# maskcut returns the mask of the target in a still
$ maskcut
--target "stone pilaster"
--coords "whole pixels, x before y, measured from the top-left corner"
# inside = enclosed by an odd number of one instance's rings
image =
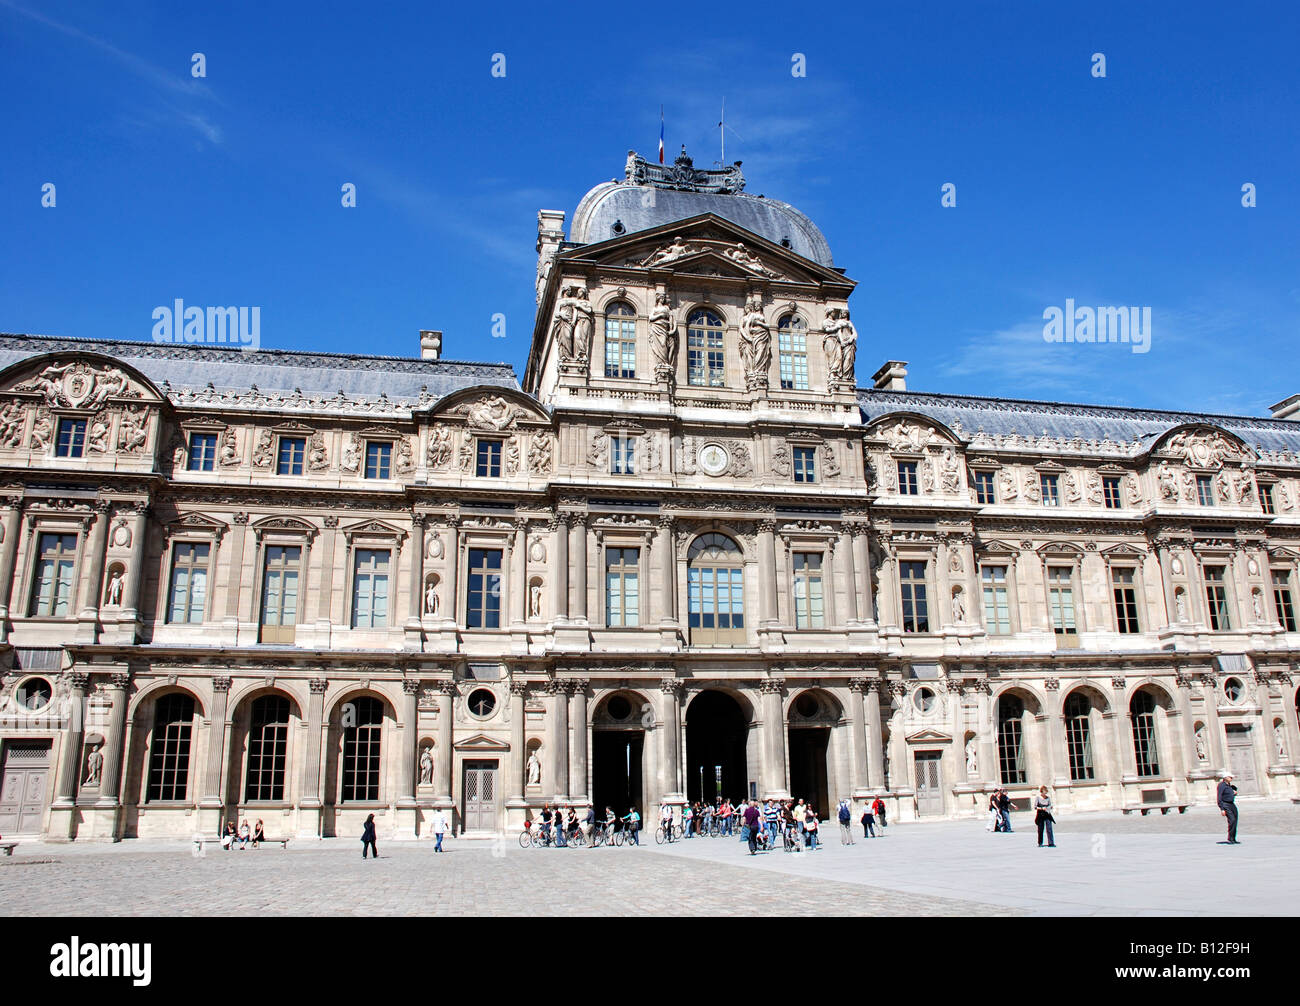
[[[785,727],[782,706],[782,697],[785,687],[785,679],[769,678],[759,682],[763,720],[763,746],[765,750],[764,763],[768,769],[764,787],[764,799],[789,799],[786,763],[785,740]]]
[[[307,726],[304,738],[298,834],[301,838],[321,838],[321,777],[324,734],[324,698],[328,682],[322,678],[311,678],[308,683],[310,693],[307,711]]]
[[[584,679],[574,679],[568,682],[572,692],[572,705],[570,719],[573,732],[569,793],[572,799],[581,804],[589,803],[588,784],[588,719],[587,714],[589,681]]]
[[[199,832],[209,838],[219,839],[225,805],[223,786],[228,738],[227,716],[229,692],[233,681],[229,676],[220,675],[211,678],[213,691],[209,718],[208,743],[203,768],[201,792],[199,807]]]

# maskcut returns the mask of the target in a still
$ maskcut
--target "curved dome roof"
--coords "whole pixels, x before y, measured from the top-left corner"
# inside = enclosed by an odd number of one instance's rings
[[[834,267],[827,239],[811,219],[788,203],[738,191],[745,185],[738,165],[719,171],[694,170],[684,152],[672,169],[650,164],[630,152],[626,180],[606,182],[591,189],[580,202],[572,220],[570,242],[589,245],[711,212],[825,267]],[[653,199],[647,198],[647,186],[653,188]]]

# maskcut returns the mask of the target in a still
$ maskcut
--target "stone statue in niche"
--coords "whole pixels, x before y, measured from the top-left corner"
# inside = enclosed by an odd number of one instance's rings
[[[952,600],[952,609],[953,621],[958,624],[964,623],[966,616],[965,608],[964,593],[961,587],[957,587],[953,589]]]
[[[1196,727],[1194,736],[1196,756],[1199,762],[1204,763],[1207,761],[1207,753],[1205,727],[1202,725]]]
[[[426,745],[422,750],[419,763],[420,773],[420,784],[425,786],[432,785],[432,779],[434,764],[430,746]]]
[[[527,765],[527,785],[540,785],[541,767],[541,763],[535,750],[529,754]]]
[[[740,327],[740,353],[748,390],[759,390],[768,386],[768,372],[771,360],[770,329],[763,315],[761,295],[753,294],[746,301]]]
[[[107,604],[111,606],[120,606],[124,584],[124,577],[121,569],[115,569],[111,575],[107,586],[106,593]]]
[[[1257,587],[1251,594],[1252,613],[1256,622],[1264,622],[1264,614],[1261,599],[1261,593]]]
[[[530,586],[529,597],[529,617],[535,619],[540,619],[542,616],[543,590],[540,583],[534,583]]]
[[[977,746],[974,738],[971,738],[966,741],[965,748],[966,768],[968,777],[977,775],[978,768],[977,755]]]
[[[102,778],[103,758],[101,751],[102,745],[96,744],[91,750],[86,759],[87,772],[83,784],[88,787],[99,787]]]
[[[1176,619],[1179,623],[1184,623],[1188,621],[1188,615],[1185,591],[1180,588],[1175,591],[1175,597]]]
[[[1282,723],[1276,723],[1273,729],[1273,733],[1276,752],[1279,761],[1285,761],[1287,756],[1285,741],[1285,731]]]
[[[439,612],[440,606],[440,602],[436,583],[430,582],[425,595],[425,608],[426,614],[436,616]]]
[[[649,341],[656,368],[657,379],[671,378],[676,371],[678,338],[667,293],[661,291],[655,294],[655,305],[649,316]]]

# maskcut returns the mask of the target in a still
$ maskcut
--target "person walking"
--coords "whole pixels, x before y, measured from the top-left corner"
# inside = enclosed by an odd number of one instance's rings
[[[1004,833],[1012,833],[1010,814],[1011,806],[1011,799],[1007,790],[1002,786],[998,796],[998,808],[1001,816],[1002,824],[1002,829]]]
[[[743,819],[748,833],[747,837],[750,856],[756,855],[758,838],[758,825],[760,817],[759,811],[753,800],[746,802],[743,814]]]
[[[872,809],[876,819],[880,827],[880,837],[884,837],[887,826],[887,813],[886,806],[881,798],[878,795],[873,802]]]
[[[875,824],[873,813],[870,806],[865,807],[860,820],[864,834],[864,839],[875,837],[874,823]]]
[[[434,833],[436,841],[435,852],[440,853],[444,851],[442,845],[445,834],[448,828],[448,823],[445,814],[442,810],[437,810],[435,815],[434,824]]]
[[[634,805],[627,816],[628,826],[630,833],[632,844],[639,846],[640,815]]]
[[[1035,822],[1037,829],[1037,841],[1038,847],[1043,847],[1043,841],[1044,829],[1046,829],[1048,847],[1055,847],[1053,829],[1054,817],[1052,811],[1052,802],[1047,787],[1043,785],[1034,801],[1035,817]]]
[[[1238,813],[1235,803],[1236,788],[1232,781],[1234,777],[1231,772],[1227,772],[1223,777],[1217,788],[1217,805],[1227,822],[1227,840],[1225,844],[1241,844],[1236,838],[1238,823]]]
[[[988,807],[989,813],[989,820],[986,826],[986,831],[997,833],[1001,831],[1001,813],[999,807],[999,799],[1000,791],[996,788],[990,795]]]
[[[367,852],[372,852],[375,859],[378,858],[376,842],[376,831],[374,821],[374,813],[368,815],[363,826],[363,830],[361,838],[363,845],[363,860],[367,858]]]
[[[838,818],[840,826],[841,841],[841,845],[851,845],[855,844],[851,828],[851,808],[848,799],[841,799],[838,810]]]

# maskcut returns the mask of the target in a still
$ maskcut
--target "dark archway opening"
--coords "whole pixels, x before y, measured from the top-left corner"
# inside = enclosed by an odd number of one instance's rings
[[[642,781],[642,762],[644,746],[644,732],[639,730],[593,730],[593,801],[598,819],[603,819],[606,806],[612,808],[619,817],[625,816],[634,805],[645,818],[647,811],[643,804]]]
[[[827,767],[827,758],[830,736],[830,728],[804,727],[791,727],[789,731],[790,773],[790,793],[795,800],[804,799],[815,809],[820,820],[826,820],[831,808]]]
[[[746,759],[747,720],[739,703],[730,696],[718,691],[704,691],[692,701],[686,712],[686,779],[688,800],[712,803],[719,795],[736,802],[750,796]]]

